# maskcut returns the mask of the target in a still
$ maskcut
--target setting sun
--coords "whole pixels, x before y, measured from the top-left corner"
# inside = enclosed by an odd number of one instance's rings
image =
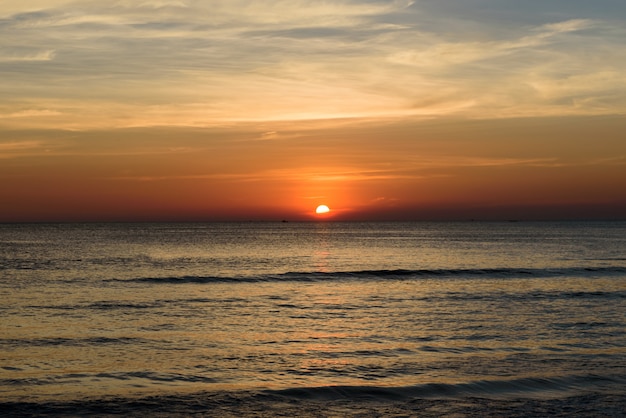
[[[315,209],[316,214],[324,214],[330,212],[330,210],[328,206],[324,205],[320,205]]]

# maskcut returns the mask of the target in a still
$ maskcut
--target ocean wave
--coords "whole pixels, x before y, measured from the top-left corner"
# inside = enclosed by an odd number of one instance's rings
[[[235,277],[223,276],[179,276],[157,277],[142,277],[127,279],[106,279],[105,282],[118,282],[164,284],[199,284],[224,283],[288,282],[309,282],[343,280],[414,280],[440,278],[470,279],[481,278],[543,278],[566,277],[601,277],[620,276],[626,274],[626,267],[616,266],[608,267],[576,267],[541,269],[519,268],[460,269],[423,269],[411,270],[407,269],[322,272],[290,272],[279,274],[264,274],[252,276],[239,276]]]
[[[83,381],[105,380],[105,379],[121,381],[139,381],[144,380],[149,382],[166,383],[215,383],[216,379],[210,377],[184,374],[164,373],[160,373],[148,371],[134,371],[130,372],[112,372],[90,373],[73,373],[63,374],[41,378],[22,378],[0,379],[0,387],[5,386],[32,386],[55,385],[61,385],[71,383],[79,383]]]
[[[419,385],[400,387],[368,386],[330,386],[306,388],[292,388],[267,392],[271,394],[300,399],[316,399],[325,400],[348,399],[378,399],[395,400],[425,398],[493,397],[497,398],[533,396],[548,397],[594,389],[611,388],[626,388],[626,376],[619,375],[613,376],[585,375],[546,378],[532,377],[507,380],[482,380],[464,383],[428,383]]]
[[[358,386],[336,386],[297,388],[273,390],[209,391],[190,393],[164,393],[132,397],[110,397],[69,400],[0,402],[0,413],[4,416],[144,416],[148,415],[169,416],[236,416],[240,417],[275,416],[300,416],[304,417],[333,416],[413,416],[428,417],[451,416],[489,417],[566,416],[622,416],[626,406],[626,399],[623,395],[624,376],[612,377],[590,375],[550,378],[529,378],[500,381],[479,381],[457,384],[428,384],[404,387]],[[598,390],[598,384],[617,385],[613,390]]]
[[[364,399],[389,400],[425,398],[451,398],[472,396],[501,398],[530,396],[537,397],[562,396],[569,393],[582,393],[586,391],[592,391],[604,393],[623,392],[626,388],[626,374],[588,374],[545,377],[530,377],[506,379],[478,380],[456,383],[435,382],[406,386],[346,385],[327,385],[315,387],[294,387],[271,389],[258,389],[262,394],[309,400]],[[104,380],[167,383],[198,383],[219,385],[224,383],[221,379],[203,375],[179,373],[166,373],[146,370],[140,371],[83,373],[67,373],[36,378],[28,377],[0,379],[0,386],[27,386],[60,385],[85,381]],[[6,370],[21,370],[18,368],[2,367]]]
[[[16,339],[0,339],[0,345],[8,347],[22,347],[26,346],[31,347],[56,347],[54,346],[65,347],[71,346],[78,347],[96,346],[107,345],[132,345],[140,343],[144,343],[148,340],[137,338],[129,338],[125,337],[119,338],[97,337],[87,338],[66,338],[59,337],[55,338]]]

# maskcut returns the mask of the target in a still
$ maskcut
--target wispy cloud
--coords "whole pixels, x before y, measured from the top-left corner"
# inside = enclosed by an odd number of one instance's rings
[[[44,109],[28,109],[26,110],[22,110],[4,114],[0,112],[0,119],[19,118],[47,117],[52,116],[57,116],[62,113],[54,110]]]
[[[436,14],[431,2],[389,1],[311,1],[173,0],[99,2],[54,0],[21,3],[9,1],[0,5],[0,86],[8,106],[36,107],[43,102],[52,104],[63,113],[46,121],[50,127],[75,128],[169,125],[204,126],[234,122],[353,118],[434,117],[454,115],[495,118],[499,117],[623,113],[626,109],[626,82],[622,69],[626,66],[625,27],[616,15],[555,16],[551,21],[538,22],[532,14],[517,13],[507,27],[494,20],[486,22],[475,12],[460,16]],[[462,6],[469,11],[471,0]]]
[[[526,158],[492,157],[442,156],[426,159],[408,159],[404,161],[400,160],[394,168],[371,168],[320,166],[274,169],[265,169],[234,173],[222,173],[171,175],[158,176],[141,174],[117,176],[110,178],[112,180],[142,182],[185,181],[206,180],[234,182],[279,182],[344,184],[353,182],[392,181],[416,181],[450,176],[449,169],[480,168],[542,167],[547,168],[586,165],[624,164],[624,157],[582,162],[564,162],[554,158]]]
[[[43,144],[41,141],[29,140],[19,141],[0,142],[0,159],[6,159],[19,157],[25,155],[32,155],[34,151],[41,152]]]
[[[18,142],[10,142],[0,143],[0,152],[4,152],[37,148],[41,146],[41,142],[37,141],[20,141]]]
[[[25,51],[20,51],[0,50],[0,62],[20,62],[43,61],[50,61],[54,58],[55,54],[55,50],[48,50],[31,52]]]
[[[545,25],[530,30],[531,34],[525,35],[519,38],[510,40],[495,40],[464,42],[440,42],[424,49],[418,49],[399,52],[390,56],[392,62],[428,68],[434,67],[443,68],[454,65],[486,60],[514,53],[524,49],[529,49],[549,44],[552,38],[565,33],[578,31],[590,27],[592,23],[587,20],[578,19]]]

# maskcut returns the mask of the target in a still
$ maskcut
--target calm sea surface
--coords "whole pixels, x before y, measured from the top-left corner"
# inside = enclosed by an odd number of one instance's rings
[[[0,224],[0,414],[58,414],[154,412],[255,415],[279,406],[310,414],[339,415],[359,410],[340,402],[374,402],[379,414],[395,402],[433,412],[464,410],[469,415],[478,415],[463,399],[487,399],[489,410],[518,400],[529,413],[566,399],[591,415],[602,415],[601,404],[626,405],[626,222],[503,223],[264,223],[110,224]],[[319,400],[349,408],[326,411]],[[428,404],[433,399],[450,399],[449,403]]]

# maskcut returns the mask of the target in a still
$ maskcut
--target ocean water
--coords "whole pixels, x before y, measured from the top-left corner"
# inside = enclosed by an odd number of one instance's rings
[[[492,222],[430,223],[251,222],[247,223],[61,224],[1,224],[0,232],[0,415],[99,415],[314,416],[529,416],[619,416],[626,408],[626,222]]]

